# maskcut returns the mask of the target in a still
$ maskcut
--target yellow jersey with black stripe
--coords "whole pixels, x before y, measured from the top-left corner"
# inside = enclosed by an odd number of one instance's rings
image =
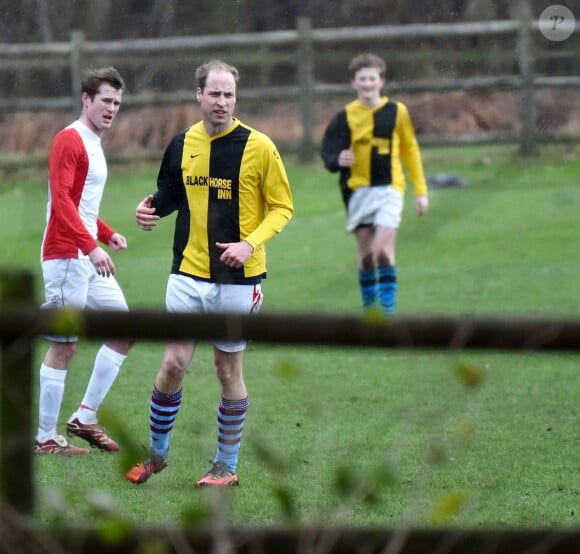
[[[428,191],[419,148],[408,110],[403,103],[382,96],[380,103],[374,108],[369,107],[357,99],[346,105],[344,109],[337,113],[328,125],[322,140],[321,155],[326,168],[332,172],[340,171],[339,181],[346,206],[352,192],[359,187],[391,185],[405,194],[406,184],[403,163],[409,174],[415,195],[425,195]],[[355,154],[355,162],[351,168],[338,167],[338,158],[341,151],[350,148]]]
[[[157,189],[152,203],[157,215],[164,217],[177,210],[174,236],[172,272],[216,283],[248,284],[255,283],[266,277],[266,259],[265,242],[282,230],[293,216],[293,198],[284,165],[274,143],[265,135],[235,119],[233,125],[223,133],[213,136],[208,135],[200,122],[182,131],[175,136],[165,151],[157,179]],[[254,252],[241,268],[230,268],[219,259],[222,252],[215,242],[230,243],[244,240],[253,246]]]

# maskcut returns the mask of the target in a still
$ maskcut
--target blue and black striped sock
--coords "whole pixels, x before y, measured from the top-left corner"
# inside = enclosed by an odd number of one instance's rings
[[[375,271],[374,269],[367,271],[360,269],[358,275],[363,308],[367,309],[373,306],[376,300],[377,291]]]
[[[166,458],[168,456],[170,439],[170,433],[173,428],[177,414],[179,410],[182,398],[182,389],[170,394],[162,393],[154,387],[151,398],[150,417],[150,446],[154,453]]]
[[[246,413],[249,406],[248,397],[238,400],[229,400],[222,397],[218,410],[218,437],[217,450],[214,462],[223,462],[227,464],[231,471],[236,471]]]
[[[382,310],[385,315],[394,315],[396,302],[397,290],[397,285],[396,266],[387,265],[378,267],[378,292]]]

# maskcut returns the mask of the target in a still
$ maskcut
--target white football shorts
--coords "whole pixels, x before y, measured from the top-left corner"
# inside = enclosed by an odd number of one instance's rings
[[[177,274],[171,274],[168,280],[166,292],[166,307],[169,312],[203,313],[228,313],[253,314],[258,312],[263,302],[263,294],[260,284],[243,285],[237,284],[220,284],[212,283]],[[237,352],[246,349],[246,341],[233,341],[215,340],[213,346],[225,352]]]
[[[93,265],[87,257],[79,259],[62,259],[43,261],[41,265],[45,288],[45,295],[46,301],[41,307],[59,309],[65,307],[74,307],[80,309],[111,310],[124,311],[129,310],[124,294],[114,276],[107,277],[97,274]],[[66,336],[44,335],[50,340],[57,342],[78,342],[78,336]]]
[[[370,186],[366,187],[360,187],[355,190],[349,198],[346,230],[351,233],[360,225],[365,225],[380,226],[388,228],[398,228],[401,221],[403,206],[403,196],[400,191],[390,186]]]

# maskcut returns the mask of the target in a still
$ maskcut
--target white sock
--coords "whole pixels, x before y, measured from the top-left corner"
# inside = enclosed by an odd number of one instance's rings
[[[97,423],[97,412],[106,395],[114,382],[121,366],[126,357],[107,346],[103,345],[97,353],[92,374],[83,399],[79,408],[71,418],[77,417],[81,423],[89,424],[93,424]]]
[[[57,424],[65,387],[65,382],[67,374],[67,370],[54,369],[42,364],[40,370],[39,420],[39,425],[37,435],[38,442],[44,442],[52,438],[56,435]]]

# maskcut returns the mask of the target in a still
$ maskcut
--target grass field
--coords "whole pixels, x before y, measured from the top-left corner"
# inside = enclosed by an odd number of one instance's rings
[[[169,468],[139,488],[125,482],[122,474],[123,456],[93,452],[83,459],[36,458],[37,520],[43,523],[107,524],[112,518],[132,524],[170,525],[198,521],[211,514],[233,524],[259,526],[299,523],[346,524],[360,526],[430,525],[542,527],[578,525],[580,478],[578,470],[580,385],[577,356],[562,354],[422,351],[268,346],[251,343],[246,356],[246,376],[251,402],[239,465],[240,487],[220,495],[193,489],[193,482],[206,471],[215,448],[217,393],[210,346],[201,344],[186,381],[183,405],[173,434]],[[417,219],[409,196],[398,243],[399,314],[482,314],[579,316],[580,151],[569,147],[546,147],[535,162],[522,163],[511,146],[425,149],[426,173],[453,172],[469,179],[467,188],[432,190],[430,214]],[[296,215],[286,230],[270,242],[263,312],[359,313],[354,239],[344,232],[344,214],[334,175],[324,172],[318,163],[303,167],[287,162],[295,197]],[[119,279],[132,306],[163,308],[173,223],[167,220],[152,233],[142,233],[133,222],[136,203],[154,188],[156,168],[112,168],[102,210],[103,217],[128,237],[129,250],[114,255]],[[2,186],[2,263],[39,270],[38,255],[46,198],[44,173],[27,182]],[[131,353],[103,407],[105,417],[140,444],[147,445],[149,396],[162,351],[160,343],[139,343]],[[81,399],[98,343],[84,342],[69,373],[61,418],[63,423]],[[479,386],[469,387],[458,376],[458,367],[468,367],[484,376]],[[38,364],[46,347],[38,343]]]

